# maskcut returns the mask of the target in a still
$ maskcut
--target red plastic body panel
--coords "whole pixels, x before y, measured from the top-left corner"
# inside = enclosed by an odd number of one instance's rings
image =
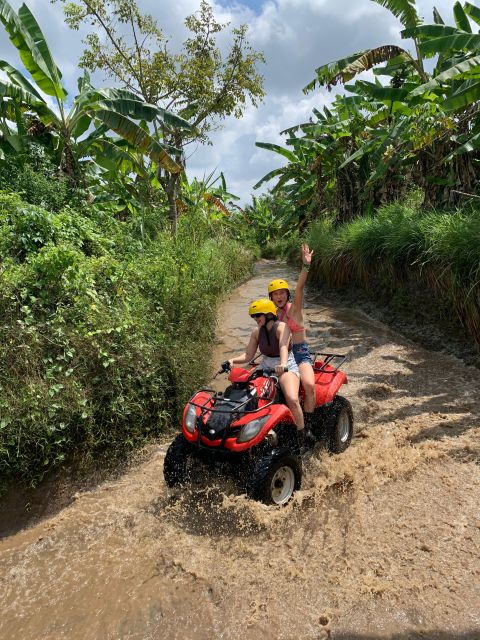
[[[227,379],[232,382],[243,383],[248,382],[249,377],[251,374],[252,370],[245,370],[247,369],[236,367],[238,368],[232,368]]]
[[[268,432],[281,422],[295,425],[293,417],[290,411],[286,405],[276,404],[252,414],[247,414],[237,421],[231,424],[234,426],[241,426],[255,419],[268,415],[271,416],[256,437],[246,442],[241,443],[237,443],[237,435],[227,438],[224,444],[224,448],[233,452],[242,452],[254,446],[262,441],[266,436]],[[189,442],[197,442],[198,434],[197,429],[192,435],[186,428],[182,420],[182,430],[185,437]],[[208,447],[215,448],[220,447],[222,439],[210,440],[202,435],[201,442]]]
[[[343,384],[347,384],[348,380],[346,374],[340,370],[336,370],[329,365],[325,365],[323,361],[317,360],[314,364],[315,390],[315,403],[317,407],[333,400],[339,389]],[[300,398],[304,400],[304,391],[302,387],[300,387]],[[324,371],[319,370],[324,367]]]
[[[198,438],[198,433],[196,429],[193,434],[188,431],[185,426],[185,416],[187,411],[190,406],[188,402],[185,406],[184,411],[182,417],[182,430],[185,437],[189,442],[196,442]],[[196,404],[203,405],[210,407],[212,403],[211,400],[211,396],[208,392],[200,391],[191,398]],[[199,407],[195,407],[196,414],[198,417],[201,413],[201,409]]]
[[[269,403],[274,399],[276,392],[276,386],[272,379],[268,378],[261,377],[256,379],[252,383],[253,387],[256,389],[259,400],[259,408]]]
[[[226,443],[227,448],[231,449],[232,451],[239,452],[246,450],[260,443],[266,436],[270,430],[280,423],[288,423],[292,424],[292,427],[296,428],[293,416],[286,405],[276,404],[278,405],[272,405],[263,411],[271,416],[270,417],[257,436],[251,440],[244,443],[237,443],[236,439],[228,439]],[[234,425],[240,425],[249,422],[249,415],[234,423]]]
[[[271,429],[281,422],[289,424],[295,427],[294,419],[288,407],[283,404],[269,404],[275,398],[276,386],[272,379],[264,377],[258,377],[251,381],[250,386],[256,389],[259,400],[257,412],[244,414],[238,421],[234,422],[231,426],[241,426],[269,414],[269,419],[256,437],[244,443],[237,443],[237,434],[226,439],[222,447],[232,452],[241,452],[249,449],[260,443]],[[342,385],[348,382],[346,374],[342,371],[336,370],[329,365],[325,365],[323,361],[317,360],[314,364],[315,388],[316,406],[318,407],[333,400],[339,389]],[[191,401],[203,406],[206,410],[205,417],[208,421],[209,413],[208,409],[212,406],[211,394],[207,391],[200,391],[192,397]],[[227,378],[234,383],[247,383],[252,371],[241,368],[233,368]],[[182,429],[185,438],[190,442],[198,442],[198,432],[195,428],[193,435],[185,427],[185,415],[189,404],[188,402],[183,412]],[[212,449],[219,448],[222,443],[222,439],[210,440],[202,435],[201,440],[203,445]],[[196,415],[200,416],[202,409],[195,407]],[[300,397],[304,398],[304,391],[300,386]]]

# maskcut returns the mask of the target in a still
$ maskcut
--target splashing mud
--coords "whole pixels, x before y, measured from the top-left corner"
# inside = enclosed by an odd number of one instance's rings
[[[26,640],[151,639],[272,639],[294,640],[391,638],[472,639],[480,637],[479,405],[480,372],[454,358],[427,351],[355,309],[338,308],[310,296],[307,307],[310,343],[317,349],[349,353],[345,394],[351,399],[356,419],[356,435],[351,447],[339,457],[317,452],[307,462],[302,489],[283,510],[248,501],[228,479],[201,475],[189,490],[166,491],[161,468],[168,441],[146,449],[136,464],[118,478],[75,493],[70,504],[14,533],[15,521],[0,544],[0,637]],[[251,329],[246,310],[248,302],[264,292],[271,276],[296,277],[283,263],[260,262],[252,279],[237,289],[223,306],[213,363],[218,363],[233,352],[242,350]]]

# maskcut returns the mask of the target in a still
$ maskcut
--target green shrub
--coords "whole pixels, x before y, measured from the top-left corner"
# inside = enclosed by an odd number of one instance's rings
[[[51,211],[58,211],[67,204],[72,202],[72,198],[78,200],[82,198],[82,194],[72,191],[67,179],[61,176],[41,145],[31,142],[25,152],[20,154],[4,150],[5,159],[0,162],[0,190],[18,193],[25,202],[43,207]]]
[[[271,241],[262,247],[262,257],[269,259],[275,258],[280,259],[294,259],[299,253],[299,248],[300,240],[297,231],[282,238]]]
[[[0,479],[4,483],[13,479],[34,483],[66,459],[91,457],[107,451],[110,456],[125,452],[161,432],[167,425],[178,421],[185,399],[210,376],[210,349],[213,339],[218,299],[249,273],[253,255],[221,231],[198,223],[191,234],[188,230],[189,220],[181,221],[177,238],[160,231],[154,240],[142,244],[132,238],[129,224],[117,220],[98,206],[80,212],[65,208],[53,213],[21,201],[18,196],[0,194],[0,455]]]

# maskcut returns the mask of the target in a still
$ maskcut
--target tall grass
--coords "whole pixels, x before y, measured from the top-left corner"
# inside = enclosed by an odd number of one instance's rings
[[[415,205],[396,203],[381,207],[376,215],[359,218],[338,228],[334,227],[331,220],[325,219],[314,224],[309,231],[309,242],[315,250],[317,259],[313,271],[313,279],[317,278],[332,286],[356,285],[368,290],[390,290],[415,288],[419,284],[430,289],[445,307],[445,314],[450,309],[476,343],[480,345],[480,212],[471,209],[451,212],[421,212]]]

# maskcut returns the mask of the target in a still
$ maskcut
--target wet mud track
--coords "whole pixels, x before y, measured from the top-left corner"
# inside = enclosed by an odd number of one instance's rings
[[[26,640],[87,639],[279,639],[292,640],[392,638],[480,639],[480,465],[480,371],[450,356],[427,351],[359,311],[330,305],[317,294],[307,297],[309,341],[317,350],[350,353],[345,369],[350,379],[343,393],[351,400],[356,418],[356,435],[349,450],[336,457],[318,451],[306,464],[303,488],[286,508],[278,509],[249,501],[225,479],[199,481],[189,491],[167,491],[163,482],[162,463],[168,442],[150,446],[133,466],[118,478],[77,493],[69,505],[0,540],[0,637]],[[251,328],[246,308],[250,300],[264,294],[267,282],[276,275],[294,281],[296,273],[280,263],[260,262],[252,279],[237,289],[223,306],[213,363],[243,349]]]

